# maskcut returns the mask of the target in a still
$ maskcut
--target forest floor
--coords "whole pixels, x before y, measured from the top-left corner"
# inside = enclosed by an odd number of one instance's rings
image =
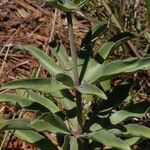
[[[18,44],[31,44],[36,46],[50,54],[48,43],[54,39],[59,38],[62,43],[68,48],[69,46],[68,40],[66,20],[65,15],[61,12],[55,10],[47,5],[36,0],[1,0],[0,3],[0,84],[2,84],[15,79],[20,79],[33,76],[33,74],[36,76],[46,76],[46,74],[40,66],[38,62],[31,55],[26,52],[13,50],[13,47]],[[150,36],[149,39],[149,44],[148,41],[143,35],[144,31],[147,30],[147,22],[144,20],[145,16],[145,8],[143,2],[136,7],[137,11],[137,15],[139,12],[140,21],[138,25],[143,27],[133,27],[131,20],[127,20],[123,28],[127,31],[134,31],[134,28],[142,28],[141,32],[139,32],[139,38],[131,42],[131,48],[136,51],[133,55],[140,57],[146,53],[149,53],[150,49]],[[134,91],[137,99],[139,100],[150,101],[150,75],[149,71],[133,75],[136,81]],[[94,18],[94,19],[87,13],[85,14],[90,17],[88,19],[75,15],[74,16],[73,20],[77,47],[79,48],[81,41],[85,34],[91,26],[98,19]],[[6,140],[5,146],[9,149],[27,150],[31,149],[32,150],[37,148],[15,137],[8,136],[12,138]],[[15,108],[4,103],[0,103],[0,113],[7,119],[11,118],[15,110]],[[134,5],[127,3],[124,7],[125,11],[126,11],[130,14],[132,10],[128,5]],[[101,16],[106,14],[104,8],[100,7]],[[115,79],[114,84],[118,84],[120,79],[117,79],[117,82]],[[123,54],[113,53],[118,57]],[[111,31],[110,30],[107,36],[108,38]],[[1,136],[1,143],[3,140],[3,136]],[[98,40],[98,44],[102,43]],[[92,22],[88,21],[92,19]],[[136,21],[139,19],[138,17]]]

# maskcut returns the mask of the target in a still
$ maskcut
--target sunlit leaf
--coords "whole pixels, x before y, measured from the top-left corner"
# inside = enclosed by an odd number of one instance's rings
[[[44,92],[49,92],[53,91],[53,89],[54,87],[58,89],[59,90],[66,89],[70,87],[66,86],[60,82],[56,81],[55,79],[41,78],[32,78],[34,79],[29,78],[31,79],[26,79],[14,80],[9,82],[5,84],[1,87],[1,90],[8,89],[30,89],[39,91]]]
[[[76,102],[75,104],[74,98],[69,92],[65,90],[61,91],[58,91],[56,88],[54,92],[54,89],[51,93],[55,100],[59,102],[61,105],[62,103],[62,108],[65,107],[63,108],[69,110],[75,107],[76,106]]]
[[[47,112],[49,113],[45,113],[40,116],[35,118],[36,119],[31,119],[31,124],[36,130],[41,131],[47,131],[55,133],[61,133],[63,134],[70,133],[70,131],[67,127],[66,125],[61,118],[57,115],[52,113],[53,112]]]
[[[70,136],[68,136],[66,135],[64,139],[64,144],[63,142],[62,150],[69,150],[70,146]]]
[[[113,135],[113,134],[103,129],[103,130],[96,131],[89,134],[85,135],[86,138],[91,139],[95,141],[99,142],[105,145],[106,146],[108,146],[112,148],[116,148],[122,150],[131,150],[131,149],[127,143]]]
[[[50,148],[52,150],[57,150],[56,145],[54,145],[51,141],[47,139],[43,136],[36,132],[27,130],[15,130],[14,135],[20,139],[27,141],[29,143],[33,144],[42,150],[48,149]]]
[[[100,55],[100,57],[103,57],[101,58],[106,59],[112,50],[116,49],[116,48],[125,42],[135,37],[136,36],[129,32],[123,32],[125,33],[121,33],[115,36],[106,42],[98,51],[97,55]],[[97,57],[99,56],[95,56]]]
[[[131,146],[137,143],[141,138],[142,137],[130,137],[132,138],[125,139],[125,142],[129,144]]]
[[[73,136],[65,136],[64,145],[63,143],[62,150],[66,150],[70,149],[71,150],[78,150],[78,145],[77,138]]]
[[[61,67],[65,70],[63,71],[68,71],[72,69],[72,64],[71,60],[70,60],[68,55],[67,54],[66,50],[62,44],[58,41],[54,40],[55,41],[52,41],[49,45],[53,54],[59,62],[60,66],[63,66]]]
[[[100,89],[94,85],[88,84],[89,83],[85,83],[80,86],[76,88],[80,91],[80,92],[84,94],[95,95],[101,98],[106,100],[107,98],[104,92]]]
[[[41,50],[35,47],[36,46],[28,45],[24,45],[26,46],[20,45],[18,45],[14,48],[16,49],[20,49],[25,50],[31,53],[43,66],[50,74],[54,75],[58,73],[62,73],[63,72],[62,68],[55,63],[53,59],[52,59],[45,53]]]
[[[145,70],[149,68],[150,68],[150,57],[147,57],[139,59],[134,57],[123,60],[119,60],[113,61],[109,63],[106,63],[102,65],[97,63],[98,64],[92,67],[94,68],[92,68],[86,72],[86,74],[83,79],[83,82],[88,82],[92,83],[95,82],[99,82],[113,77],[113,76],[125,73],[132,73],[139,70]]]
[[[34,129],[28,120],[24,119],[12,119],[8,120],[2,119],[0,117],[0,129],[7,130],[15,129],[24,130],[34,130]]]
[[[71,11],[79,9],[79,8],[84,6],[89,0],[81,0],[83,1],[79,0],[81,1],[77,0],[72,1],[74,0],[69,1],[71,0],[43,0],[49,3],[48,4],[52,6],[61,10],[62,11],[67,12],[71,12]]]
[[[25,130],[42,131],[49,131],[55,133],[59,133],[63,134],[70,133],[70,131],[65,124],[61,118],[57,116],[57,115],[50,112],[46,113],[45,113],[40,116],[32,118],[30,121],[25,119],[12,119],[10,120],[0,119],[0,129],[7,130],[16,129],[21,130]]]
[[[105,20],[104,22],[99,22],[95,25],[93,26],[91,30],[89,30],[89,31],[86,35],[82,41],[81,48],[82,49],[87,48],[87,46],[91,45],[93,41],[97,38],[102,35],[102,32],[103,34],[106,30],[108,26],[108,24]]]
[[[78,145],[77,138],[73,136],[70,136],[70,150],[78,150]]]
[[[129,124],[125,125],[125,127],[127,130],[125,133],[129,135],[140,137],[142,137],[149,138],[150,140],[150,128],[146,127],[142,125],[136,124]]]
[[[122,110],[117,111],[113,113],[110,117],[110,119],[111,123],[116,125],[117,124],[127,119],[129,119],[135,117],[142,117],[140,116],[145,115],[146,112],[150,111],[150,108],[149,103],[143,102],[145,103],[140,103],[132,105]]]
[[[29,94],[29,98],[33,100],[35,102],[36,102],[41,105],[45,107],[50,110],[50,111],[54,113],[60,111],[58,107],[51,101],[53,100],[48,99],[45,97],[34,92],[30,92]]]
[[[103,128],[100,124],[96,123],[92,124],[92,126],[90,127],[90,131],[97,131],[103,129]]]
[[[1,93],[0,96],[0,102],[9,102],[14,104],[18,103],[21,107],[25,107],[30,106],[33,102],[33,101],[27,98],[24,98],[18,95],[13,94],[9,94]]]

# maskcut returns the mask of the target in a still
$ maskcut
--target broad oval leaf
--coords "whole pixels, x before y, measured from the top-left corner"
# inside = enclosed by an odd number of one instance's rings
[[[25,50],[31,53],[40,63],[41,64],[42,64],[45,69],[52,75],[54,75],[58,73],[62,73],[63,71],[63,69],[54,62],[53,59],[52,59],[45,53],[41,50],[35,47],[36,46],[28,45],[24,45],[26,46],[20,45],[18,45],[14,48],[16,49],[20,49]]]
[[[77,90],[82,93],[84,94],[95,95],[105,100],[107,99],[107,98],[104,92],[96,86],[91,84],[85,83],[83,83],[83,84],[77,87]]]
[[[105,145],[106,146],[108,146],[112,148],[116,148],[122,150],[131,150],[130,146],[124,141],[123,140],[118,138],[111,133],[106,130],[102,129],[104,130],[98,130],[100,131],[93,132],[84,136],[86,138],[91,139],[95,141],[99,142]]]
[[[142,117],[140,116],[145,115],[146,112],[150,111],[150,108],[149,103],[143,102],[145,103],[141,103],[135,104],[131,106],[130,106],[123,110],[117,111],[110,116],[110,119],[111,123],[115,125],[127,119],[129,119],[135,117]]]

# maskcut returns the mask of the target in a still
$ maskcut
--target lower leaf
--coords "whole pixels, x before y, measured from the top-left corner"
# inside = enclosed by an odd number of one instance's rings
[[[105,145],[106,146],[108,146],[112,148],[116,148],[122,150],[131,150],[130,146],[124,141],[123,140],[118,138],[111,133],[103,129],[104,130],[98,130],[100,131],[93,132],[84,136],[86,138],[91,139],[95,141],[99,142]]]
[[[52,150],[57,150],[56,145],[55,145],[49,140],[44,137],[38,133],[33,131],[23,130],[16,130],[14,134],[16,136],[21,139],[26,141],[32,144],[33,144],[42,150],[48,149],[50,148]]]

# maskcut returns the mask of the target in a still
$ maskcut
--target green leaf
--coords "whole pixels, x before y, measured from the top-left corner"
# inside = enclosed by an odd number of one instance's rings
[[[50,111],[54,113],[60,111],[58,107],[51,101],[53,100],[48,99],[45,97],[34,92],[30,92],[29,94],[29,98],[33,100],[35,102],[45,107],[50,110]]]
[[[135,117],[142,117],[140,116],[145,115],[146,112],[150,111],[149,107],[150,109],[149,103],[144,103],[146,102],[142,103],[135,104],[126,108],[123,110],[117,111],[110,116],[110,119],[111,123],[115,125],[127,119],[129,119]]]
[[[62,105],[63,103],[64,108],[68,110],[69,110],[75,107],[76,105],[75,101],[74,103],[74,98],[69,92],[65,90],[60,91],[59,92],[56,88],[54,92],[53,90],[51,93],[55,100],[61,103]]]
[[[70,136],[68,136],[66,135],[64,139],[64,144],[63,142],[62,150],[69,150],[70,146]]]
[[[103,127],[98,123],[94,123],[94,125],[93,123],[91,127],[90,125],[90,131],[97,131],[103,129]]]
[[[135,37],[135,35],[129,32],[123,32],[125,33],[121,33],[113,37],[104,44],[98,51],[98,52],[95,57],[98,57],[99,54],[101,58],[106,59],[110,53],[112,51],[118,47],[125,42]]]
[[[114,135],[118,137],[124,137],[124,135],[125,135],[123,131],[118,128],[114,128],[107,130],[110,132]],[[122,127],[122,126],[121,125],[121,127]],[[123,129],[124,129],[124,128],[123,127]]]
[[[104,92],[100,89],[94,85],[88,84],[89,83],[84,83],[78,87],[77,88],[78,91],[84,94],[95,95],[105,100],[107,99],[107,98]]]
[[[125,139],[125,142],[129,144],[131,146],[137,143],[141,138],[142,137],[130,137],[132,138]]]
[[[78,145],[77,138],[72,136],[65,136],[64,145],[63,143],[62,150],[70,150],[68,149],[73,150],[78,150]]]
[[[25,130],[42,131],[47,131],[55,133],[68,134],[70,134],[70,130],[68,129],[66,125],[61,118],[51,112],[47,112],[49,113],[44,113],[41,115],[35,114],[35,115],[30,121],[25,119],[14,119],[8,120],[0,119],[0,129],[7,130],[16,129],[21,130]]]
[[[0,102],[5,102],[18,103],[21,107],[25,107],[30,106],[33,102],[33,101],[27,98],[24,98],[14,94],[9,94],[1,93],[0,96]]]
[[[103,22],[99,22],[92,27],[92,40],[93,40],[101,35],[103,34],[101,33],[104,33],[108,27],[108,22],[104,21]]]
[[[47,139],[43,136],[38,133],[33,131],[23,130],[16,130],[14,133],[14,135],[20,139],[24,140],[30,143],[35,145],[42,150],[48,149],[50,148],[52,150],[57,150],[56,145],[54,145],[51,141]]]
[[[121,139],[118,138],[111,133],[105,130],[98,130],[100,131],[93,132],[84,136],[86,138],[91,139],[95,141],[99,142],[105,145],[106,146],[108,146],[112,148],[116,148],[122,150],[131,150],[131,149],[128,144]]]
[[[149,138],[150,140],[150,128],[140,125],[136,124],[129,124],[124,126],[127,130],[125,133],[129,135],[140,137],[142,137]]]
[[[70,150],[78,150],[78,145],[77,138],[76,137],[70,136]]]
[[[50,74],[54,75],[58,73],[62,73],[63,71],[61,67],[56,64],[53,60],[53,59],[50,58],[46,53],[39,49],[34,46],[29,45],[21,46],[23,45],[18,45],[14,48],[16,49],[20,49],[25,50],[29,52],[37,59]]]
[[[82,80],[84,76],[86,71],[87,71],[95,66],[95,63],[97,66],[97,61],[96,63],[95,59],[90,60],[92,56],[93,59],[93,52],[92,50],[95,43],[95,41],[98,37],[102,35],[102,34],[107,28],[108,24],[105,20],[105,22],[100,22],[98,23],[94,26],[92,28],[86,35],[82,41],[81,45],[81,49],[78,55],[77,64],[78,62],[78,72],[80,76],[79,75],[80,80]]]
[[[8,120],[2,119],[0,117],[0,129],[3,130],[20,129],[18,130],[34,130],[34,128],[30,125],[28,120],[22,119],[12,119]]]
[[[31,124],[36,130],[41,131],[47,131],[55,133],[59,133],[66,134],[70,133],[70,131],[67,127],[66,125],[60,117],[55,114],[51,113],[53,112],[49,112],[47,113],[43,113],[42,115],[35,118],[35,116],[32,120],[31,118]]]
[[[64,47],[59,41],[53,40],[55,41],[52,41],[49,45],[53,54],[59,62],[60,66],[65,70],[63,71],[70,71],[72,68],[72,63],[70,59],[69,60],[69,56],[68,56]]]
[[[113,61],[110,63],[106,63],[102,65],[97,63],[97,65],[93,66],[94,67],[87,71],[82,82],[89,82],[91,83],[96,82],[96,83],[104,80],[109,79],[116,75],[126,73],[132,73],[139,70],[145,70],[149,68],[150,68],[150,57],[147,57],[139,59],[134,57],[123,60],[119,60]]]
[[[15,104],[17,103],[18,104],[22,107],[24,108],[28,108],[34,104],[35,103],[37,103],[46,108],[54,113],[60,111],[58,107],[49,99],[46,98],[46,97],[36,94],[38,93],[30,92],[30,94],[28,98],[25,98],[18,95],[13,94],[9,94],[1,93],[0,96],[0,102],[9,102]],[[36,110],[35,106],[33,109]]]
[[[72,78],[69,76],[62,73],[57,74],[55,75],[55,79],[60,82],[64,84],[62,85],[65,85],[69,87],[74,87],[74,83]]]
[[[53,91],[54,87],[58,89],[59,90],[66,89],[70,87],[64,85],[60,82],[56,81],[55,79],[41,78],[34,78],[32,79],[23,79],[11,81],[5,84],[1,87],[1,90],[8,89],[30,89],[39,91],[44,92],[49,92]]]
[[[87,3],[90,1],[88,0],[73,0],[71,1],[79,7],[82,7]]]
[[[65,12],[69,12],[73,10],[77,10],[78,9],[77,5],[69,0],[68,2],[68,0],[64,2],[62,2],[64,1],[60,2],[57,0],[43,0],[49,3],[48,4],[56,8],[60,9],[60,10]]]
[[[104,90],[105,91],[110,91],[111,89],[111,80],[105,80],[101,82],[100,83],[100,84]]]
[[[103,32],[105,32],[108,26],[108,22],[104,21],[105,22],[99,22],[95,25],[93,26],[91,30],[89,30],[89,31],[86,35],[82,41],[81,46],[82,51],[83,49],[87,49],[90,48],[91,44],[93,43],[91,42],[94,42],[96,38],[97,38],[101,35],[102,35]]]

